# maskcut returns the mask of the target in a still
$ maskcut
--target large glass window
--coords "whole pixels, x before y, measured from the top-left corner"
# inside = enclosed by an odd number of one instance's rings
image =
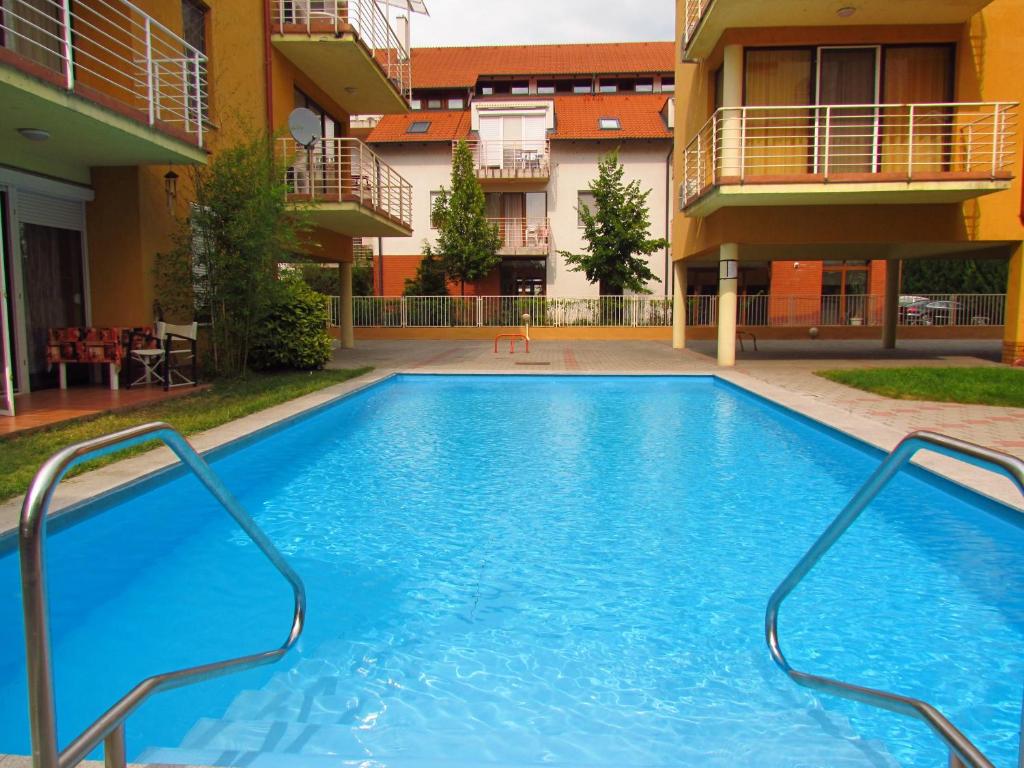
[[[806,172],[814,138],[815,128],[813,111],[805,109],[773,110],[755,114],[759,119],[749,121],[746,130],[747,143],[744,173],[749,174],[789,174]],[[813,91],[813,49],[755,49],[746,51],[744,89],[747,106],[786,106],[811,104]],[[716,73],[716,103],[722,104],[722,78]]]

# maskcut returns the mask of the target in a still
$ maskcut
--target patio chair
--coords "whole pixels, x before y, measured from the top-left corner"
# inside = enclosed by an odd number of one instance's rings
[[[165,389],[181,386],[196,386],[198,378],[197,335],[198,323],[182,324],[173,324],[162,322],[156,322],[156,334],[162,343],[163,367],[161,378]]]
[[[161,344],[150,348],[144,347],[136,347],[134,339],[144,336],[141,332],[134,331],[129,334],[129,348],[126,369],[126,388],[130,389],[134,386],[142,384],[164,383],[164,377],[162,370],[165,357],[164,349]],[[141,372],[138,376],[134,375],[133,370],[136,364],[141,366]]]

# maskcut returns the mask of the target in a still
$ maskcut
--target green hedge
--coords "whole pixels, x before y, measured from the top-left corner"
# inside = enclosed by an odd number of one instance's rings
[[[288,369],[313,370],[322,369],[331,357],[331,342],[326,330],[328,318],[325,296],[314,291],[300,279],[287,276],[275,285],[275,294],[269,303],[267,312],[256,327],[254,343],[250,356],[250,366],[257,370]]]

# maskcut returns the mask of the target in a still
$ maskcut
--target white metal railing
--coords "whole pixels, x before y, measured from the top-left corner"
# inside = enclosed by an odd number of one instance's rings
[[[852,325],[879,326],[883,324],[884,297],[880,295],[862,294],[832,295],[762,295],[739,295],[737,301],[737,324],[745,326],[788,327]],[[911,297],[918,300],[900,304],[897,320],[899,325],[978,326],[1003,326],[1005,319],[1005,294],[928,294]],[[687,296],[687,326],[713,326],[717,324],[717,295],[712,295]]]
[[[550,140],[543,138],[520,140],[467,140],[478,176],[485,178],[548,178],[550,174]],[[453,142],[453,154],[459,143]]]
[[[374,297],[354,297],[353,318],[355,327],[501,327],[522,325],[524,314],[530,314],[530,324],[539,327],[587,326],[646,327],[671,325],[672,299],[663,297],[649,296],[609,296],[597,298],[561,298],[541,296],[430,296]]]
[[[718,109],[691,140],[684,151],[683,206],[691,203],[715,185],[781,181],[788,182],[840,180],[856,180],[866,173],[873,180],[1011,179],[1014,165],[1018,104],[1012,102],[807,106],[738,107]]]
[[[502,240],[502,248],[507,249],[534,249],[548,251],[550,243],[550,225],[548,217],[529,217],[525,218],[488,218],[489,222],[496,225]]]
[[[328,326],[337,328],[341,326],[341,301],[340,296],[327,296],[326,299],[328,314]]]
[[[688,46],[699,23],[708,8],[711,4],[712,0],[685,0],[684,7],[684,23],[683,27],[684,41],[684,50]]]
[[[410,101],[412,88],[411,61],[405,47],[376,0],[272,0],[272,25],[277,33],[300,32],[311,34],[328,32],[337,36],[351,30],[373,55],[378,64],[406,101]]]
[[[67,0],[4,0],[0,9],[0,37],[3,47],[32,63],[59,75],[61,84],[68,90],[88,97],[94,94],[110,98],[141,112],[150,126],[165,125],[182,131],[202,147],[207,107],[207,56],[127,0],[90,0],[86,2]]]
[[[412,203],[412,187],[405,179],[360,140],[348,137],[317,140],[308,150],[293,139],[285,137],[277,140],[276,145],[278,162],[285,172],[289,196],[293,201],[330,202],[354,201],[386,214],[406,227],[411,227]]]
[[[430,296],[384,297],[373,296],[353,298],[353,318],[355,327],[492,327],[521,325],[523,313],[530,314],[530,324],[537,327],[585,326],[658,327],[672,325],[673,306],[671,298],[652,296],[609,296],[597,298],[562,298],[542,296]],[[884,296],[867,294],[816,296],[777,296],[765,295],[738,295],[737,324],[741,326],[772,327],[793,327],[849,325],[882,326]],[[902,326],[1003,326],[1005,319],[1005,294],[934,294],[909,297],[917,300],[900,305],[897,323]],[[686,325],[691,326],[717,326],[717,295],[694,295],[686,298]],[[340,317],[340,299],[330,296],[333,326]]]

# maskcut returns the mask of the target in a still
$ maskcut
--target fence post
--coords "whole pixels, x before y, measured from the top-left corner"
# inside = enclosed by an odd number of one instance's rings
[[[401,327],[407,327],[408,323],[407,304],[406,296],[405,298],[404,296],[400,298],[400,321]]]
[[[476,305],[476,324],[479,328],[483,326],[483,297],[478,296],[475,301]]]

